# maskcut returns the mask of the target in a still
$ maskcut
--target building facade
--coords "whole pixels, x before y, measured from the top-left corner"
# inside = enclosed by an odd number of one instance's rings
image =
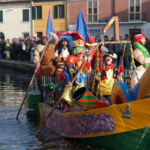
[[[63,0],[59,1],[60,0],[33,0],[32,6],[32,10],[33,26],[33,32],[37,37],[41,37],[42,35],[46,35],[47,28],[48,14],[50,9],[53,23],[54,30],[57,32],[60,31],[65,31],[69,30],[68,17],[68,5],[67,1]]]
[[[0,38],[6,39],[10,39],[10,40],[15,37],[17,38],[22,37],[26,37],[27,35],[31,35],[32,31],[31,16],[31,1],[29,0],[0,0]]]
[[[146,35],[150,40],[150,10],[149,12],[150,4],[150,0],[88,0],[82,1],[74,0],[70,0],[69,3],[69,11],[72,13],[69,13],[69,29],[73,31],[76,27],[76,23],[77,17],[79,10],[81,7],[85,16],[85,19],[87,22],[91,35],[94,36],[98,35],[103,40],[103,36],[102,31],[107,22],[109,21],[111,17],[115,15],[119,17],[119,21],[120,35],[125,36],[123,35],[128,34],[131,36],[131,40],[133,38],[135,34],[142,33],[146,34]],[[108,35],[110,39],[115,36],[114,35],[114,29],[112,26],[106,33],[106,35]]]

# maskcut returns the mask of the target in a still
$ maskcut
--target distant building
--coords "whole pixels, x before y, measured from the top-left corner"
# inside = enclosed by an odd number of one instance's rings
[[[79,13],[79,8],[81,7],[85,16],[91,35],[95,36],[97,35],[102,39],[103,39],[102,30],[106,23],[107,22],[108,22],[111,17],[115,15],[119,17],[120,31],[120,35],[125,36],[123,35],[127,34],[131,35],[131,39],[133,38],[135,34],[142,33],[146,34],[146,35],[150,40],[150,0],[86,0],[82,1],[78,0],[69,0],[69,29],[71,30],[75,30],[76,26],[78,11]],[[106,33],[109,37],[111,39],[114,34],[114,30],[112,26]]]
[[[69,30],[68,17],[68,5],[66,0],[33,0],[32,5],[32,9],[33,27],[33,32],[35,36],[41,37],[42,35],[46,35],[47,25],[48,17],[48,13],[50,9],[51,11],[52,17],[54,29],[56,32],[59,31],[65,31]]]
[[[31,1],[29,0],[0,0],[0,38],[2,38],[7,39],[7,38],[11,39],[15,37],[17,38],[22,37],[26,38],[27,35],[31,35],[32,31],[31,20]]]

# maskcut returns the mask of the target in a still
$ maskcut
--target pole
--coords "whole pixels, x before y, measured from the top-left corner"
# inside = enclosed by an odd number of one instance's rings
[[[65,94],[65,90],[64,92],[57,102],[48,115],[44,121],[40,126],[35,135],[36,137],[41,130],[51,115],[57,106],[59,103],[60,105],[61,100],[62,102],[63,95]],[[86,60],[80,69],[71,82],[73,84],[76,78],[79,74],[82,69],[83,69],[87,62],[87,60]],[[89,57],[91,57],[94,53],[95,51],[99,46],[102,42],[100,42],[98,46],[94,47],[93,50],[90,51],[92,51]]]
[[[33,81],[35,77],[36,73],[38,69],[38,67],[36,67],[36,68],[30,82],[27,90],[23,100],[20,107],[16,117],[17,121],[18,119],[18,118],[22,108],[27,96],[30,89]],[[41,61],[46,50],[50,40],[51,36],[50,36],[46,45],[47,46],[45,46],[43,51],[39,62],[41,62]]]

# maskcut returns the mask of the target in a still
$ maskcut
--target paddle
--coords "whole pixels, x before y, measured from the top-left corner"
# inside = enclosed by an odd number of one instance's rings
[[[36,68],[30,82],[27,90],[23,100],[20,107],[17,115],[16,118],[18,120],[19,115],[25,101],[29,91],[31,87],[33,81],[35,77],[36,73],[38,69],[38,67],[36,67]],[[40,59],[39,63],[40,63],[46,50],[48,45],[51,38],[51,36],[50,36],[46,45],[45,46],[41,56]]]
[[[36,137],[38,134],[41,130],[51,115],[57,106],[59,104],[60,104],[65,93],[65,90],[62,95],[57,102],[48,115],[44,121],[40,126],[35,135]],[[79,74],[86,64],[88,59],[84,62],[84,63],[80,69],[71,82],[71,84],[73,84],[76,78]],[[92,56],[93,55],[95,51],[99,46],[102,42],[100,42],[98,46],[94,47],[93,50],[90,51],[92,51],[88,58]],[[68,85],[68,90],[70,88]]]

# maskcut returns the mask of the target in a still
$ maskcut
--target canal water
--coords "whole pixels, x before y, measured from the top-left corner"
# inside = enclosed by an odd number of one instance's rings
[[[51,130],[45,127],[44,128],[38,137],[34,136],[40,124],[40,118],[38,117],[30,119],[29,120],[26,116],[26,111],[27,113],[28,109],[24,107],[22,110],[18,121],[15,119],[19,107],[25,94],[25,92],[28,86],[29,82],[31,78],[31,75],[26,73],[22,73],[8,69],[0,68],[0,150],[54,150],[98,150],[98,148],[92,147],[79,142],[80,141],[68,140],[67,140],[62,137],[58,134]]]

